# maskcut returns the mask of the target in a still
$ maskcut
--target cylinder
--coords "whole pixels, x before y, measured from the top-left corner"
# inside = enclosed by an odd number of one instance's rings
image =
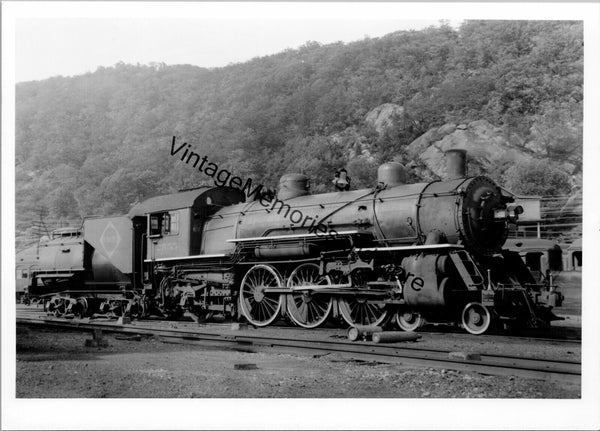
[[[381,165],[378,169],[378,183],[383,185],[389,188],[405,184],[406,182],[406,172],[404,167],[402,164],[395,162],[389,162]]]
[[[437,267],[437,260],[439,256],[436,252],[423,255],[414,255],[403,258],[401,264],[406,272],[403,284],[403,292],[406,305],[415,308],[445,307],[447,304],[447,294],[446,292],[449,281],[445,277],[438,281],[441,275],[436,271]]]
[[[277,198],[281,200],[285,200],[294,198],[300,196],[309,195],[309,180],[306,175],[295,173],[283,175],[280,180]]]
[[[351,341],[356,341],[360,338],[366,339],[371,337],[373,334],[382,332],[383,330],[380,326],[366,325],[356,325],[348,329],[348,339]]]
[[[444,276],[450,273],[454,267],[454,264],[453,264],[449,255],[439,255],[436,261],[436,270],[439,276]]]
[[[447,168],[447,179],[451,180],[452,179],[464,178],[467,174],[466,155],[466,150],[460,149],[452,149],[445,152]]]
[[[410,341],[415,341],[421,337],[421,335],[413,332],[401,332],[384,332],[374,333],[372,336],[373,342],[378,343],[388,343]]]

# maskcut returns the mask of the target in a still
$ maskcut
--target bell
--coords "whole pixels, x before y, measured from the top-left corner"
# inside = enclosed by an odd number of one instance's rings
[[[348,177],[347,172],[345,169],[340,169],[342,170],[336,171],[335,176],[333,182],[335,186],[338,190],[345,191],[349,190],[350,186],[350,181],[352,180]]]

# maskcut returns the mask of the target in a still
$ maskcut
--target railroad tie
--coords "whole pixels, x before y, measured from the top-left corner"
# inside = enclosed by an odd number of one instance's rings
[[[86,339],[85,342],[85,347],[108,347],[108,340],[104,339],[102,329],[93,329],[93,338],[91,339]]]
[[[257,365],[252,363],[237,363],[239,364],[234,364],[234,370],[254,370],[258,369]]]
[[[452,359],[458,359],[466,361],[481,361],[481,357],[479,353],[457,352],[450,352],[449,354],[449,358]]]

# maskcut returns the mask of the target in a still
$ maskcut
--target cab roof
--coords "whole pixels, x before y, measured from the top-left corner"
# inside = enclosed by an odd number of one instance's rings
[[[209,196],[213,204],[222,205],[228,205],[244,201],[244,193],[239,189],[228,187],[211,187],[205,186],[191,190],[187,190],[175,193],[157,196],[148,199],[132,207],[128,214],[130,218],[141,216],[145,216],[147,214],[174,210],[201,206],[207,204],[206,200]]]

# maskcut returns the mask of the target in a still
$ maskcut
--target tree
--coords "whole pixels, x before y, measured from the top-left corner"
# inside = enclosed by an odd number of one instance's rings
[[[16,221],[19,229],[37,217],[34,209],[43,204],[54,217],[122,213],[137,199],[203,183],[206,178],[168,153],[172,135],[191,144],[195,151],[242,177],[274,187],[283,173],[301,170],[311,177],[313,192],[329,191],[334,170],[347,167],[355,187],[371,185],[378,164],[394,159],[418,165],[419,160],[408,160],[403,149],[420,135],[438,125],[484,120],[501,127],[518,142],[556,166],[567,160],[576,168],[580,168],[582,139],[583,29],[581,22],[555,21],[466,21],[457,31],[446,25],[415,31],[403,31],[350,43],[321,44],[310,42],[301,47],[221,68],[208,69],[187,65],[167,66],[163,64],[137,65],[119,64],[79,76],[23,83],[16,86]],[[384,103],[401,105],[407,114],[380,134],[370,131],[364,120],[367,113]],[[483,172],[504,179],[509,162]],[[411,170],[415,181],[427,179],[427,169]],[[524,172],[513,170],[511,180],[520,176]]]
[[[531,139],[535,145],[547,155],[552,158],[557,160],[572,161],[577,165],[581,165],[582,157],[583,125],[583,111],[580,103],[575,104],[571,103],[550,103],[545,106],[543,114],[536,116],[531,131]]]
[[[547,161],[541,160],[531,160],[518,162],[509,168],[504,175],[505,179],[504,183],[507,189],[518,195],[558,196],[569,194],[571,187],[569,175],[551,165]]]

